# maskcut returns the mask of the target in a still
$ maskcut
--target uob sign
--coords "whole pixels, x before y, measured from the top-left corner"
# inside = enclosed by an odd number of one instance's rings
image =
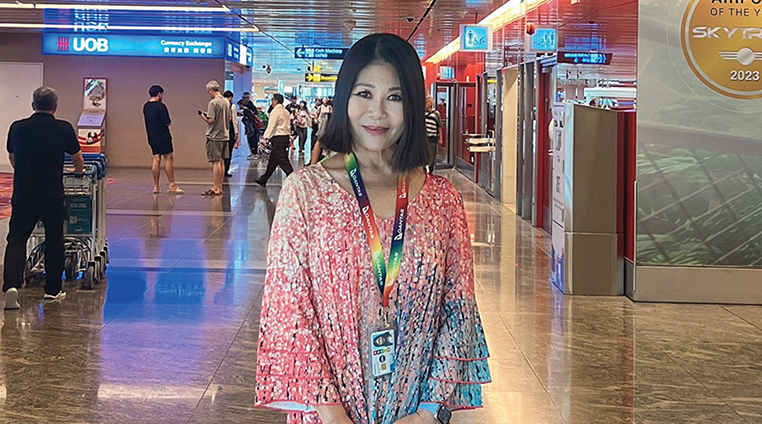
[[[691,0],[683,16],[681,36],[683,51],[686,59],[695,75],[708,87],[718,93],[735,99],[755,99],[762,98],[762,24],[762,0]]]
[[[81,52],[85,51],[90,52],[99,52],[104,53],[109,51],[108,38],[80,37],[73,37],[72,43],[72,47],[74,51]]]

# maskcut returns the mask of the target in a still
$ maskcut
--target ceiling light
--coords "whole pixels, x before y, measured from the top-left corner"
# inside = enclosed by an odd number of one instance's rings
[[[70,10],[85,10],[138,11],[182,12],[196,12],[219,13],[227,13],[231,10],[226,6],[215,7],[193,6],[153,6],[106,4],[107,3],[97,4],[85,4],[81,3],[77,4],[45,3],[44,2],[34,3],[26,3],[16,2],[14,3],[0,3],[0,8],[15,9],[47,9]]]
[[[553,0],[510,0],[504,4],[479,22],[477,25],[490,25],[496,29],[514,21],[522,16],[544,4],[551,2]],[[443,61],[459,51],[460,43],[460,36],[426,60],[427,63],[437,64]]]
[[[260,32],[257,27],[194,27],[172,26],[136,26],[114,25],[103,24],[93,25],[52,24],[9,23],[0,23],[0,28],[25,29],[61,29],[84,30],[141,31],[167,31],[210,32],[231,32],[254,33]]]

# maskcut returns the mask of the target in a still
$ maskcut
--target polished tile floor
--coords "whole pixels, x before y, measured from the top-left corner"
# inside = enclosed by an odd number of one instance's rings
[[[40,287],[29,287],[22,291],[22,311],[0,313],[0,423],[278,423],[284,421],[282,414],[252,409],[257,330],[269,226],[277,203],[280,176],[265,191],[252,182],[258,175],[257,165],[241,160],[224,197],[205,198],[198,195],[207,185],[211,172],[178,171],[178,179],[187,194],[175,197],[151,194],[150,171],[114,169],[109,176],[115,180],[108,187],[108,229],[112,258],[107,281],[92,291],[78,291],[76,282],[67,283],[68,297],[60,303],[42,304]],[[455,413],[454,423],[509,423],[762,423],[762,308],[703,305],[635,304],[624,298],[567,298],[549,286],[549,236],[531,227],[456,172],[446,173],[464,193],[473,236],[478,297],[491,351],[492,383],[485,388],[485,409]],[[2,220],[0,229],[5,235],[8,220]]]

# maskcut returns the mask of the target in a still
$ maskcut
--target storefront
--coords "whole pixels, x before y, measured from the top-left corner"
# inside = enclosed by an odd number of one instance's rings
[[[206,108],[209,99],[205,86],[208,81],[217,79],[224,88],[233,89],[237,96],[251,88],[250,68],[253,54],[251,50],[222,36],[185,34],[139,33],[109,33],[55,32],[33,33],[3,33],[3,41],[0,45],[0,60],[4,75],[13,75],[5,83],[14,100],[7,113],[2,116],[6,123],[30,115],[31,91],[42,84],[58,90],[60,96],[57,117],[68,121],[76,126],[83,114],[83,91],[85,80],[103,81],[107,97],[100,107],[105,115],[102,134],[103,148],[108,155],[111,167],[144,167],[151,162],[151,152],[147,145],[141,107],[149,99],[148,88],[156,83],[165,89],[164,101],[171,115],[176,166],[183,168],[207,168],[207,163],[203,147],[205,124],[198,117],[197,110]],[[6,73],[6,69],[17,71],[11,74]]]

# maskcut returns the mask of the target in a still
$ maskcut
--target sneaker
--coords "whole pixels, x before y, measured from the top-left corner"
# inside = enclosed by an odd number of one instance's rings
[[[5,294],[5,303],[4,310],[15,310],[20,309],[20,305],[18,301],[18,290],[15,288],[9,288]]]
[[[46,293],[43,298],[44,300],[48,300],[52,301],[56,300],[60,300],[66,297],[66,293],[62,291],[58,292],[60,293],[54,295]]]

